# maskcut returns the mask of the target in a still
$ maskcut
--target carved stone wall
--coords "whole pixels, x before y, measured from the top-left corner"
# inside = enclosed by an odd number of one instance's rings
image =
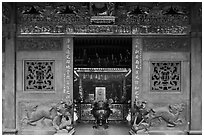
[[[152,124],[150,127],[150,132],[155,132],[159,134],[159,131],[165,130],[165,132],[169,132],[169,134],[173,134],[178,131],[183,133],[181,134],[186,134],[189,129],[189,119],[190,115],[189,112],[190,108],[189,104],[190,100],[190,65],[190,53],[185,51],[186,52],[174,51],[163,51],[157,50],[159,51],[153,51],[143,52],[143,69],[142,76],[143,80],[142,84],[143,84],[140,94],[140,100],[146,101],[148,107],[153,109],[154,113],[153,117],[155,116],[158,118],[153,119]]]
[[[57,51],[62,50],[63,46],[62,48],[62,40],[58,38],[34,38],[31,37],[27,38],[18,38],[17,41],[17,47],[18,45],[17,50],[20,51]]]
[[[185,51],[183,52],[188,51],[190,51],[190,40],[186,37],[187,38],[183,37],[179,38],[180,37],[162,37],[164,38],[158,37],[160,38],[156,37],[151,37],[153,38],[144,38],[143,41],[143,50],[146,51]]]
[[[53,131],[53,127],[49,125],[53,122],[49,118],[45,120],[42,119],[37,121],[37,126],[29,125],[25,125],[27,115],[26,114],[30,115],[31,112],[36,113],[35,108],[45,110],[51,108],[52,103],[59,102],[66,97],[63,91],[63,84],[64,86],[63,76],[65,68],[64,67],[64,55],[65,51],[63,51],[64,47],[63,38],[57,37],[42,37],[36,36],[38,37],[17,37],[16,40],[16,101],[16,115],[17,129],[19,130],[19,134],[44,134],[48,131],[51,132]],[[23,123],[21,122],[23,116],[25,118]],[[44,124],[47,124],[46,128],[43,128]]]

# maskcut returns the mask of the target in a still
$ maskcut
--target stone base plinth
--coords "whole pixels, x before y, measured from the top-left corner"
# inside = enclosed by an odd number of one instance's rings
[[[129,132],[130,135],[187,135],[188,133],[184,131],[176,130],[157,130],[143,131],[142,130],[137,132],[137,133],[133,130],[131,129]]]
[[[20,133],[18,134],[27,135],[52,135],[56,133],[56,129],[52,127],[43,128],[37,127],[32,127],[34,128],[28,127],[30,128],[26,128],[22,129]]]
[[[69,132],[65,129],[59,131],[55,134],[53,135],[73,135],[75,133],[75,129],[73,127]]]

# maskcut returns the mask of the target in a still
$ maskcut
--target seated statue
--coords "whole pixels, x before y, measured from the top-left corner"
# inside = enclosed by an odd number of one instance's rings
[[[134,122],[132,126],[131,130],[137,134],[138,131],[140,130],[144,130],[144,132],[148,131],[150,126],[149,119],[149,113],[152,112],[152,109],[147,109],[146,104],[148,102],[144,101],[136,101],[134,104],[134,110],[132,111],[134,115],[135,114]]]
[[[98,128],[100,126],[104,126],[104,128],[108,128],[108,124],[107,120],[112,112],[110,108],[108,103],[103,101],[97,101],[99,102],[94,102],[93,106],[93,110],[92,108],[91,112],[96,120],[96,125],[92,127],[94,128]]]

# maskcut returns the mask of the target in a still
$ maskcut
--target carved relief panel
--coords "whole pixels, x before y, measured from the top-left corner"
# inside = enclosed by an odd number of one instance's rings
[[[25,60],[24,63],[24,90],[27,91],[53,91],[55,90],[54,77],[54,61],[48,60]]]
[[[50,135],[55,134],[61,130],[63,126],[67,126],[71,128],[72,126],[71,122],[72,116],[72,104],[68,102],[65,101],[55,100],[37,101],[32,101],[28,100],[30,101],[22,101],[18,102],[18,114],[17,118],[18,120],[18,124],[17,122],[19,129],[18,134],[33,135],[45,134],[49,134]],[[63,120],[63,117],[69,117],[65,120]],[[67,132],[70,131],[69,129]],[[63,112],[65,113],[60,113]]]
[[[172,61],[168,61],[164,62],[165,61],[160,62],[158,61],[156,62],[150,62],[151,66],[151,87],[151,91],[157,91],[161,92],[170,91],[176,91],[176,92],[181,90],[180,84],[181,80],[181,62]]]

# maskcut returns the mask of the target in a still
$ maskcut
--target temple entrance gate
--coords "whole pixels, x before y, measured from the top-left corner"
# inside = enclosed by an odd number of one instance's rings
[[[53,110],[62,104],[66,103],[73,107],[69,110],[72,116],[76,107],[71,105],[80,104],[78,111],[80,117],[88,120],[92,118],[83,117],[86,112],[81,109],[91,107],[85,103],[95,99],[95,93],[96,88],[106,89],[103,95],[107,95],[106,99],[112,99],[114,103],[115,115],[109,120],[125,120],[128,111],[123,108],[135,109],[135,102],[140,101],[145,102],[147,108],[153,109],[154,115],[151,116],[157,116],[160,118],[151,121],[150,129],[156,131],[163,130],[168,132],[170,130],[188,133],[192,130],[194,133],[200,132],[201,100],[201,79],[200,75],[201,65],[201,41],[202,33],[199,31],[201,27],[201,9],[199,4],[179,3],[174,4],[170,3],[111,3],[94,3],[7,3],[3,4],[3,25],[5,26],[3,32],[3,44],[5,48],[3,55],[5,59],[4,65],[3,80],[5,85],[3,89],[3,111],[5,133],[12,133],[25,134],[27,133],[34,134],[31,129],[27,129],[31,115],[40,107],[44,107],[48,110]],[[36,131],[42,130],[39,127],[53,124],[51,119],[51,123],[39,120],[37,122]],[[94,56],[88,56],[87,51],[96,52],[88,46],[97,47],[97,43],[102,43]],[[82,45],[90,40],[92,44]],[[79,82],[77,86],[75,86],[75,80]],[[52,127],[46,131],[52,132]],[[163,112],[167,115],[158,115]],[[113,52],[117,53],[112,58]],[[93,87],[85,86],[87,85],[93,85]],[[131,113],[133,122],[133,117],[134,113]],[[75,119],[71,119],[72,124]],[[77,103],[82,100],[84,102]]]

